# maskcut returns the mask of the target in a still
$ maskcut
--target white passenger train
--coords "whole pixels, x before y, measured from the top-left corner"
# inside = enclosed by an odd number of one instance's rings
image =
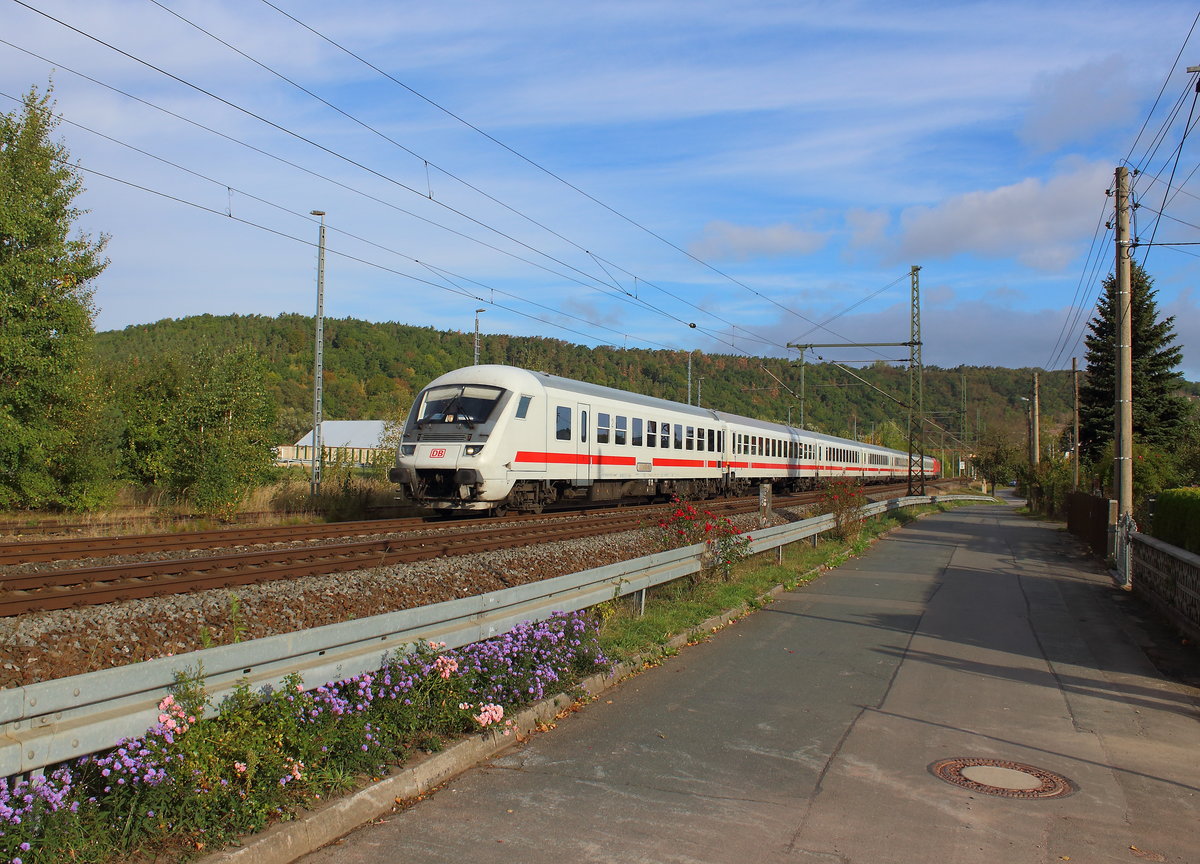
[[[747,493],[760,482],[770,482],[780,493],[812,488],[826,479],[850,476],[871,484],[908,478],[908,453],[717,411],[503,365],[479,365],[456,370],[434,380],[418,396],[406,422],[391,479],[402,485],[415,503],[445,511],[541,512],[546,507],[584,502],[648,500],[675,495],[690,499]],[[939,475],[939,461],[926,456],[923,468],[926,478]]]

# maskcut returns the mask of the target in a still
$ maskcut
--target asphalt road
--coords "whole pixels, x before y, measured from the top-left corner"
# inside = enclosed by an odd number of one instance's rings
[[[1008,506],[989,504],[926,517],[879,542],[868,553],[616,688],[544,734],[460,776],[435,795],[302,859],[307,864],[420,864],[476,862],[746,862],[839,862],[847,864],[1200,861],[1200,690],[1162,679],[1142,649],[1151,642],[1128,594],[1114,588],[1106,574],[1080,556],[1061,527],[1025,519]],[[1000,760],[999,769],[959,764],[959,775],[983,785],[967,789],[931,774],[931,764],[949,758]],[[1032,786],[1049,789],[1058,776],[1069,782],[1062,797],[1020,797]]]

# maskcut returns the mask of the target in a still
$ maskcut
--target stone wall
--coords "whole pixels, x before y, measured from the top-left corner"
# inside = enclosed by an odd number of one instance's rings
[[[1132,588],[1167,615],[1176,625],[1193,639],[1200,640],[1200,556],[1140,533],[1134,533],[1132,551]]]

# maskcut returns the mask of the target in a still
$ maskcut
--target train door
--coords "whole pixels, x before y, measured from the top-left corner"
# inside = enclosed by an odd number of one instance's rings
[[[589,426],[590,420],[590,404],[578,403],[577,410],[578,429],[575,437],[576,445],[576,485],[589,485],[592,478],[592,437]]]

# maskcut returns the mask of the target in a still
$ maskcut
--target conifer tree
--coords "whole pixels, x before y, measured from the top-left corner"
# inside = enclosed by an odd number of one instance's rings
[[[0,507],[82,507],[92,503],[104,469],[96,444],[102,409],[88,364],[93,328],[92,282],[108,263],[101,256],[106,240],[70,234],[83,211],[74,203],[83,185],[64,145],[51,139],[56,123],[49,92],[41,95],[32,87],[19,110],[0,116]]]
[[[1131,267],[1131,297],[1133,428],[1135,441],[1156,448],[1168,448],[1181,431],[1189,411],[1188,401],[1178,394],[1183,374],[1175,369],[1182,360],[1182,349],[1174,344],[1174,316],[1159,321],[1153,281],[1137,262]],[[1096,316],[1089,324],[1090,334],[1085,338],[1087,374],[1080,388],[1081,420],[1081,445],[1085,454],[1093,459],[1113,439],[1115,402],[1115,349],[1117,337],[1117,290],[1115,276],[1110,274],[1105,281]]]

